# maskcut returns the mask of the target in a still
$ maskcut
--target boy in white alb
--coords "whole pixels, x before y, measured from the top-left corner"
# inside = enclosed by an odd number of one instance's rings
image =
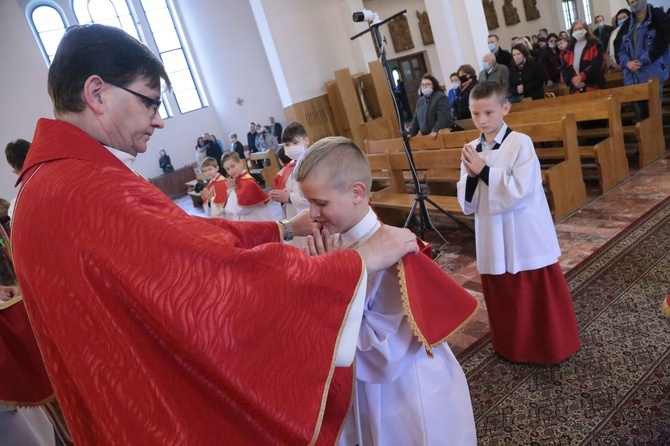
[[[379,273],[369,275],[365,307],[357,347],[355,367],[356,383],[350,408],[337,444],[350,445],[416,446],[421,445],[476,446],[476,432],[467,383],[463,371],[446,343],[440,341],[460,326],[477,308],[477,301],[441,271],[430,258],[420,254],[405,256],[399,264]],[[368,193],[371,183],[370,167],[366,157],[352,141],[341,137],[329,137],[316,142],[301,159],[295,174],[303,194],[310,204],[310,215],[323,227],[323,233],[308,238],[311,254],[338,249],[354,249],[374,234],[381,225],[368,203]],[[416,276],[430,279],[417,286]],[[423,334],[431,332],[440,334],[431,340]],[[449,302],[449,306],[440,308],[439,302]],[[328,236],[332,233],[340,236],[333,239]],[[421,273],[416,275],[417,263]]]
[[[255,180],[247,171],[239,156],[236,152],[228,152],[222,158],[222,165],[230,177],[226,179],[227,193],[227,199],[224,205],[225,213],[224,217],[230,220],[253,221],[273,221],[272,211],[267,205],[269,198],[266,193],[262,190]]]
[[[291,122],[284,130],[282,134],[282,140],[284,147],[284,152],[292,161],[284,166],[284,167],[276,176],[273,189],[269,194],[270,199],[281,203],[286,218],[290,219],[309,208],[309,204],[302,194],[294,175],[296,164],[305,151],[309,148],[310,142],[309,138],[303,125],[297,122]],[[307,245],[305,237],[295,237],[288,243],[300,248],[304,248]]]
[[[509,111],[511,103],[505,101],[505,92],[497,82],[481,82],[470,93],[469,105],[474,123],[482,133],[480,138],[463,147],[461,177],[458,183],[458,200],[465,214],[475,213],[476,254],[490,325],[493,349],[504,358],[512,362],[558,363],[576,352],[580,345],[576,320],[571,296],[558,261],[560,250],[553,222],[543,188],[540,166],[532,140],[527,135],[512,131],[504,122],[504,117]]]

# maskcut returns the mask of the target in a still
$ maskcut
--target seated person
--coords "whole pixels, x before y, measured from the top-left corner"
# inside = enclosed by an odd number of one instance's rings
[[[268,196],[260,187],[252,176],[247,171],[237,152],[228,152],[223,157],[223,166],[230,177],[226,179],[227,193],[227,198],[224,204],[225,213],[223,217],[230,220],[259,221],[273,220],[271,209],[266,205],[270,200]]]

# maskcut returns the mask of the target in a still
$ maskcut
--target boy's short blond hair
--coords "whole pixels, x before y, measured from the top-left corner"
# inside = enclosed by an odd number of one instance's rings
[[[366,156],[358,146],[350,139],[343,137],[327,137],[316,142],[303,156],[297,166],[296,178],[298,182],[304,181],[313,171],[317,170],[319,175],[324,177],[333,188],[342,191],[346,191],[350,185],[356,182],[362,182],[366,187],[367,191],[371,189],[372,178],[370,166]]]
[[[227,161],[232,159],[234,161],[238,163],[241,162],[241,158],[237,152],[230,151],[225,154],[222,158],[222,166]]]
[[[214,167],[218,169],[219,166],[217,162],[214,158],[210,157],[206,157],[202,162],[202,166],[205,167]]]

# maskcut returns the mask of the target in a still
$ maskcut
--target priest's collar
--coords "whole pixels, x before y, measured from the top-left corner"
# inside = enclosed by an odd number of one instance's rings
[[[351,247],[358,242],[366,240],[381,226],[375,213],[369,208],[368,212],[362,220],[348,231],[341,234],[341,248],[346,249]]]
[[[136,157],[126,152],[104,145],[105,148],[131,170],[132,170],[132,164],[136,161]]]

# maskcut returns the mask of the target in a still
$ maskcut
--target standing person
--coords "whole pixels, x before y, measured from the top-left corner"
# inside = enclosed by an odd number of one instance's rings
[[[202,164],[203,160],[207,157],[207,144],[202,136],[198,138],[195,147],[195,157],[197,165],[198,170],[202,172]]]
[[[145,46],[119,28],[95,24],[67,28],[48,72],[48,90],[53,101],[56,120],[40,119],[20,180],[22,186],[16,206],[12,238],[17,276],[43,358],[76,444],[216,444],[222,441],[232,444],[334,444],[349,404],[353,374],[351,366],[361,320],[368,272],[384,270],[407,253],[417,251],[415,237],[407,230],[385,227],[362,247],[313,258],[279,241],[306,234],[317,227],[306,214],[284,222],[234,222],[190,216],[128,167],[139,153],[145,153],[150,136],[165,125],[158,112],[162,79],[169,88],[169,79],[161,62]]]
[[[509,97],[510,102],[521,102],[525,96],[534,99],[540,99],[544,98],[544,87],[539,64],[532,57],[524,44],[516,44],[512,49],[512,53],[514,60],[514,66],[510,72],[509,91]]]
[[[621,29],[617,36],[617,40],[621,42],[618,54],[618,64],[623,67],[623,77],[624,85],[644,84],[651,78],[658,78],[661,85],[668,79],[670,59],[670,21],[660,8],[655,8],[645,0],[626,0],[633,15],[621,25]],[[641,120],[649,116],[648,102],[644,101],[635,103],[636,119]]]
[[[630,11],[627,9],[620,9],[617,13],[613,21],[615,25],[614,29],[610,35],[610,37],[606,52],[605,51],[606,63],[609,71],[622,71],[622,67],[618,64],[617,55],[620,49],[621,43],[621,39],[617,39],[617,38],[622,26],[630,16]]]
[[[170,157],[169,157],[164,149],[160,149],[159,153],[160,155],[159,162],[159,166],[162,170],[164,174],[166,174],[174,172],[174,168],[171,163]]]
[[[474,313],[478,305],[475,299],[441,270],[428,255],[413,255],[368,279],[374,284],[366,296],[365,310],[356,353],[356,386],[352,403],[337,446],[372,445],[398,446],[413,445],[443,445],[476,446],[476,431],[466,378],[454,355],[444,340]],[[332,245],[329,238],[325,238],[324,250],[349,248],[363,242],[382,226],[368,202],[368,194],[372,181],[369,164],[365,155],[351,140],[340,136],[320,139],[302,158],[295,174],[301,189],[310,203],[310,216],[323,224],[325,234],[338,234],[338,239]],[[312,251],[320,252],[315,242]]]
[[[506,66],[510,69],[513,65],[513,61],[511,53],[499,47],[499,40],[498,36],[494,34],[490,34],[488,37],[488,45],[489,51],[495,55],[496,61],[498,63]],[[513,39],[516,40],[516,37]]]
[[[471,91],[477,83],[477,77],[474,68],[471,66],[466,64],[460,66],[457,71],[459,77],[460,85],[456,99],[452,108],[452,115],[454,120],[464,119],[468,119],[471,117],[469,107],[468,108],[469,95]]]
[[[559,58],[560,51],[557,45],[558,41],[558,36],[554,33],[550,33],[547,39],[547,46],[546,50],[542,51],[540,57],[540,69],[542,78],[547,87],[552,87],[556,84],[560,83],[560,56]],[[544,38],[540,38],[541,44]]]
[[[274,117],[269,117],[270,127],[269,125],[269,130],[272,135],[277,139],[275,140],[280,140],[282,136],[282,126],[280,123],[276,122]]]
[[[230,152],[223,156],[223,164],[228,176],[226,180],[227,194],[223,198],[223,206],[225,210],[224,218],[231,220],[250,221],[265,221],[272,220],[272,214],[271,210],[266,204],[271,200],[245,168],[244,164],[235,152]]]
[[[31,143],[24,139],[19,138],[15,141],[8,143],[5,149],[5,153],[6,159],[12,170],[15,175],[20,175],[29,149],[30,149]],[[10,201],[10,205],[8,209],[7,214],[10,219],[13,217],[14,208],[16,200],[16,197]]]
[[[231,144],[230,152],[235,152],[239,155],[241,159],[246,159],[246,157],[244,151],[244,147],[240,141],[239,141],[236,133],[231,133],[229,136]]]
[[[597,28],[593,32],[594,36],[599,39],[601,43],[603,48],[607,48],[611,34],[614,29],[614,27],[607,24],[603,15],[597,15],[594,20]]]
[[[482,66],[483,68],[479,75],[478,82],[489,81],[494,81],[500,83],[505,91],[509,91],[509,71],[508,66],[497,63],[493,53],[486,53],[482,59]]]
[[[278,142],[276,137],[272,133],[269,126],[266,125],[261,128],[260,135],[260,146],[257,141],[257,147],[262,151],[267,151],[271,149],[278,150]]]
[[[452,108],[456,99],[460,85],[460,82],[457,73],[452,73],[450,76],[450,80],[452,88],[448,91],[448,96],[450,107],[451,108]]]
[[[531,139],[526,135],[512,131],[503,121],[512,104],[505,102],[504,93],[498,83],[481,83],[470,95],[470,104],[474,123],[482,133],[480,138],[464,146],[462,154],[461,178],[458,183],[458,199],[465,214],[475,214],[475,227],[477,262],[488,312],[493,349],[508,361],[550,364],[561,362],[579,349],[579,337],[572,299],[558,261],[560,250],[552,219],[542,184],[540,165]]]
[[[605,84],[604,72],[605,68],[605,62],[602,44],[591,31],[585,21],[579,19],[574,22],[571,29],[571,38],[567,47],[561,56],[561,77],[564,83],[570,87],[570,94],[582,93],[604,88]]]
[[[450,114],[449,101],[447,97],[441,89],[439,81],[433,76],[429,74],[423,74],[421,81],[421,93],[416,105],[413,120],[409,129],[409,136],[416,136],[420,130],[422,135],[428,135],[433,139],[437,138],[439,130],[446,128],[450,128],[453,124]]]
[[[200,193],[202,199],[205,207],[206,213],[211,217],[225,218],[225,206],[227,199],[227,185],[226,178],[218,172],[218,163],[212,158],[207,157],[202,163],[204,173],[209,181]]]
[[[259,151],[256,147],[256,136],[257,138],[256,129],[256,124],[252,121],[249,126],[250,130],[247,134],[247,137],[248,145],[247,145],[249,153],[255,153]]]
[[[269,194],[270,198],[274,201],[281,203],[286,218],[292,218],[309,208],[309,204],[302,194],[298,183],[295,178],[294,172],[297,162],[301,157],[310,148],[310,139],[303,125],[297,122],[292,122],[287,126],[282,135],[282,140],[285,154],[292,160],[276,175],[273,189]],[[295,237],[289,243],[301,248],[307,246],[307,241],[305,237]]]
[[[207,133],[203,133],[203,139],[205,143],[206,153],[206,157],[212,158],[216,160],[219,166],[219,173],[223,174],[224,170],[221,164],[221,159],[223,152],[221,146],[217,143],[215,139]]]

